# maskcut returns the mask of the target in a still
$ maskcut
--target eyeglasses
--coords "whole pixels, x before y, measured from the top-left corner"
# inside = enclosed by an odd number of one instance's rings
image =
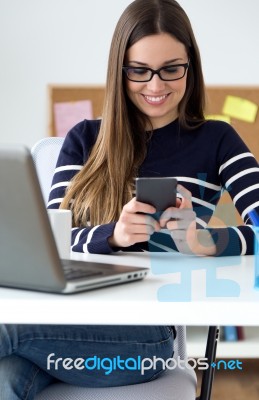
[[[146,82],[151,81],[154,75],[157,74],[161,80],[166,81],[173,81],[181,79],[184,77],[189,66],[189,61],[188,63],[182,64],[169,65],[164,67],[162,67],[156,70],[146,67],[123,66],[122,68],[126,75],[129,80],[135,82]]]

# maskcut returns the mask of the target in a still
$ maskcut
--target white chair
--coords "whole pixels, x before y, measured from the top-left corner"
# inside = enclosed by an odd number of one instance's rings
[[[55,167],[56,165],[58,156],[62,145],[64,141],[64,137],[46,137],[37,142],[32,148],[31,151],[36,168],[40,184],[42,191],[45,204],[47,204],[49,194],[50,190]]]
[[[176,367],[175,369],[168,370],[157,379],[149,382],[140,384],[108,388],[84,388],[63,383],[56,383],[51,385],[37,395],[35,400],[139,400],[209,400],[214,372],[211,367],[205,371],[203,380],[201,396],[196,399],[197,381],[196,375],[193,369]],[[45,203],[47,202],[53,175],[59,152],[64,140],[63,138],[52,137],[48,137],[35,144],[31,150],[33,159],[36,167]],[[187,360],[186,347],[186,328],[182,326],[176,326],[177,336],[174,345],[174,358],[179,357],[182,361]],[[207,344],[206,357],[210,359],[209,366],[215,358],[216,354],[216,339],[218,335],[218,330],[214,327],[210,327]]]

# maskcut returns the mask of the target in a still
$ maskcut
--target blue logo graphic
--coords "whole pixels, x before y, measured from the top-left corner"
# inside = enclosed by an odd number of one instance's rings
[[[157,295],[158,301],[163,302],[189,302],[192,298],[192,272],[198,270],[204,270],[206,274],[206,297],[240,297],[240,286],[235,280],[223,279],[217,278],[217,271],[221,268],[228,266],[233,266],[234,269],[241,261],[240,256],[223,258],[217,257],[201,257],[185,255],[181,255],[177,252],[171,251],[173,252],[161,253],[150,253],[152,273],[156,275],[178,273],[180,273],[181,283],[166,284],[159,288]]]
[[[214,362],[210,365],[214,368],[213,369],[221,370],[219,369],[230,370],[234,370],[236,369],[243,370],[243,365],[242,361],[236,360],[227,360],[229,361],[223,360],[219,360],[216,362]]]

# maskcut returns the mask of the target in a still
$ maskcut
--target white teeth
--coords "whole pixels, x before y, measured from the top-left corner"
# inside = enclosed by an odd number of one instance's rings
[[[144,96],[148,101],[153,102],[159,102],[163,100],[168,96],[166,95],[157,97],[149,96]]]

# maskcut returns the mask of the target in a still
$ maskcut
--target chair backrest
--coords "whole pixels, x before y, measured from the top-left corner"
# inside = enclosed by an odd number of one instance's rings
[[[39,141],[32,147],[31,152],[33,159],[37,172],[45,204],[47,204],[49,194],[51,186],[53,176],[59,153],[62,145],[64,141],[64,137],[46,137]]]

